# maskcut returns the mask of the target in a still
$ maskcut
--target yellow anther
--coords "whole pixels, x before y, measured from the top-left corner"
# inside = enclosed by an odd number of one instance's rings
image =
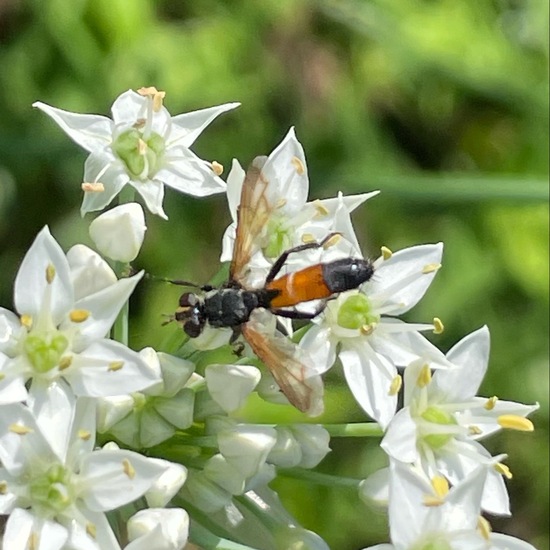
[[[423,504],[428,507],[434,507],[443,505],[445,502],[445,500],[441,498],[431,494],[427,494],[423,496]]]
[[[54,265],[50,263],[46,268],[45,274],[46,276],[46,280],[48,284],[52,284],[53,280],[55,279],[56,271]]]
[[[482,431],[478,426],[474,425],[470,425],[468,428],[469,435],[474,436],[479,435],[483,432]]]
[[[423,388],[429,385],[432,377],[431,372],[429,367],[426,363],[420,370],[416,383],[418,387]]]
[[[382,246],[381,249],[381,253],[384,260],[387,260],[391,258],[393,254],[393,252],[388,247],[384,246]]]
[[[498,398],[497,396],[493,396],[489,398],[488,398],[484,406],[485,409],[489,411],[493,410],[496,405]]]
[[[79,438],[85,441],[87,441],[89,440],[91,436],[91,432],[87,430],[83,429],[79,429],[77,433]]]
[[[28,330],[32,327],[33,321],[32,315],[24,314],[20,316],[20,320],[21,324]]]
[[[214,173],[218,176],[220,176],[223,172],[224,168],[223,165],[216,161],[212,161],[211,164],[212,169]]]
[[[67,355],[62,357],[58,365],[58,367],[59,371],[63,371],[67,369],[71,366],[73,358],[73,356],[71,355]]]
[[[291,161],[296,170],[297,174],[301,176],[305,173],[305,167],[302,161],[298,157],[294,156]]]
[[[443,333],[445,328],[443,323],[442,322],[439,318],[435,317],[433,320],[434,329],[433,332],[435,334],[439,334]]]
[[[33,532],[30,533],[27,543],[27,549],[30,550],[37,550],[39,546],[39,537],[37,533],[33,531]]]
[[[502,463],[499,462],[494,465],[494,470],[498,473],[509,479],[509,480],[513,478],[513,475],[510,469],[506,464]]]
[[[283,207],[287,204],[287,199],[284,197],[280,197],[275,206],[276,209],[279,209]]]
[[[400,375],[396,375],[392,380],[390,385],[390,389],[388,393],[388,395],[392,396],[398,394],[402,386],[402,378]]]
[[[100,182],[83,182],[81,185],[81,189],[85,192],[91,192],[96,193],[103,192],[105,189],[104,184]]]
[[[7,482],[3,481],[1,481],[0,484],[0,494],[2,494],[3,495],[7,493],[8,489],[8,487]]]
[[[81,323],[85,321],[89,318],[90,314],[90,311],[83,309],[75,309],[70,312],[69,317],[72,322],[77,323]]]
[[[94,539],[96,539],[97,535],[97,530],[96,525],[90,522],[86,523],[86,533],[91,537]]]
[[[316,242],[315,236],[313,234],[309,233],[303,233],[301,237],[301,241],[306,244],[313,243],[311,242]]]
[[[136,122],[131,126],[136,129],[140,129],[144,127],[146,124],[146,119],[144,118],[140,118],[136,120]]]
[[[156,112],[160,111],[166,94],[164,91],[159,91],[154,87],[142,87],[136,91],[141,95],[145,97],[151,97],[153,101],[153,111]]]
[[[108,370],[111,371],[117,371],[123,368],[124,365],[124,361],[112,361],[108,366]]]
[[[124,473],[126,474],[129,479],[133,479],[135,476],[136,472],[130,461],[127,459],[123,459],[122,464]]]
[[[361,326],[360,329],[361,334],[367,336],[373,333],[376,327],[376,323],[372,323],[366,324]]]
[[[516,415],[508,414],[510,415],[502,415],[497,418],[497,422],[502,428],[528,432],[534,431],[534,425],[529,419]]]
[[[423,267],[422,272],[424,274],[428,274],[436,271],[440,269],[442,264],[438,263],[430,263],[432,264],[427,264]]]
[[[4,380],[6,376],[5,374],[0,372],[0,381]]]
[[[319,199],[318,199],[313,202],[313,203],[316,210],[318,216],[326,216],[329,214],[329,210],[323,205]]]
[[[25,435],[29,433],[33,433],[33,429],[22,424],[19,424],[15,423],[10,425],[8,429],[12,432],[18,435]]]
[[[449,484],[446,478],[442,476],[436,475],[431,479],[431,483],[436,495],[440,498],[446,497],[449,492]]]
[[[481,536],[486,540],[489,541],[492,530],[490,523],[483,517],[479,516],[477,524],[477,527],[480,532]]]
[[[138,154],[143,156],[147,153],[148,147],[147,143],[142,139],[138,139]]]
[[[340,233],[334,233],[325,243],[324,241],[323,247],[325,250],[335,245],[340,241],[342,237]]]

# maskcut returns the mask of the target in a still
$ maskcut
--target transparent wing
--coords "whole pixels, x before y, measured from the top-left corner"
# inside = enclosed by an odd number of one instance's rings
[[[265,311],[254,313],[249,322],[243,325],[242,332],[255,354],[260,358],[269,369],[275,380],[290,403],[310,416],[319,416],[324,411],[323,394],[323,383],[321,377],[313,372],[307,353],[281,334],[269,327],[274,324],[262,322],[261,316],[272,315]]]
[[[248,265],[257,245],[260,235],[266,224],[273,209],[267,198],[268,181],[262,173],[262,169],[267,159],[264,155],[254,159],[247,171],[241,193],[240,204],[237,211],[237,227],[232,260],[230,268],[230,279],[245,286]]]

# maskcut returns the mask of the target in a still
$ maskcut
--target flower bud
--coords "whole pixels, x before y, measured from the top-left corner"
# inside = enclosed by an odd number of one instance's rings
[[[160,508],[151,508],[142,510],[133,515],[127,522],[128,538],[131,542],[125,549],[130,550],[134,547],[135,540],[135,548],[143,548],[147,547],[159,550],[179,550],[183,548],[188,538],[189,528],[189,518],[187,512],[180,508],[172,508],[168,509]]]
[[[245,479],[239,471],[232,465],[220,454],[216,454],[208,460],[203,470],[204,475],[209,479],[233,495],[239,495],[244,492],[245,484]]]
[[[206,383],[211,396],[227,413],[231,413],[241,407],[248,396],[254,389],[260,380],[261,376],[259,371],[256,367],[245,365],[235,365],[213,364],[206,367],[205,374]]]
[[[358,490],[360,499],[368,505],[374,505],[381,508],[387,508],[389,500],[389,468],[382,468],[369,476],[359,484]]]
[[[146,228],[144,215],[142,207],[137,203],[126,203],[105,212],[92,221],[89,228],[90,236],[100,252],[111,259],[126,263],[135,259],[142,245]]]
[[[162,459],[150,458],[150,460],[160,465],[165,467],[165,471],[160,475],[151,487],[145,494],[146,501],[149,507],[162,507],[166,506],[179,490],[187,479],[187,469],[183,465]]]
[[[329,446],[330,436],[324,427],[319,425],[307,424],[299,424],[290,427],[293,435],[301,446],[302,456],[299,466],[305,468],[314,468],[326,455],[331,450]]]
[[[297,466],[302,461],[302,452],[301,447],[289,428],[283,427],[277,427],[277,441],[267,457],[269,462],[283,468],[289,468]]]

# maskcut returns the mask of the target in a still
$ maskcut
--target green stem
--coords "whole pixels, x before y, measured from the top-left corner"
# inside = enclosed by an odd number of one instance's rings
[[[206,548],[216,550],[255,550],[254,548],[247,546],[216,536],[194,520],[190,519],[190,540],[195,544],[202,548]]]
[[[306,469],[296,468],[291,468],[287,469],[278,469],[279,476],[291,478],[309,482],[318,485],[329,487],[341,487],[357,489],[362,479],[348,478],[327,474]]]
[[[379,437],[383,436],[384,432],[377,423],[372,422],[370,423],[366,422],[364,423],[336,424],[324,424],[323,426],[332,437]]]

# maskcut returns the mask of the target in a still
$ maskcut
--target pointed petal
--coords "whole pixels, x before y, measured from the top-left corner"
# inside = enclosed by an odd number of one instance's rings
[[[388,467],[375,471],[359,484],[359,498],[368,505],[373,504],[382,507],[387,507],[389,502],[389,478],[390,472]]]
[[[39,233],[24,258],[15,280],[14,303],[19,314],[28,314],[35,318],[37,317],[42,308],[46,292],[51,290],[50,309],[53,321],[55,325],[59,324],[64,315],[69,311],[73,303],[73,290],[70,278],[70,272],[68,263],[63,251],[55,239],[51,235],[46,225]],[[47,283],[46,272],[52,265],[55,273],[50,284]]]
[[[169,139],[168,147],[175,145],[181,145],[188,148],[214,119],[223,113],[238,107],[240,103],[235,102],[220,105],[174,116],[171,120],[172,126]]]
[[[409,407],[405,407],[398,412],[392,419],[380,444],[380,445],[388,455],[397,460],[408,463],[412,463],[418,460],[417,441],[417,432],[416,423],[411,419]]]
[[[102,512],[94,512],[82,506],[79,511],[79,520],[84,519],[83,525],[73,520],[70,525],[69,544],[69,549],[88,550],[121,550],[121,548],[117,541],[106,517]],[[87,533],[87,526],[93,527],[95,533],[93,538]]]
[[[497,533],[491,533],[489,538],[491,545],[491,550],[536,550],[536,548],[530,544],[524,541],[508,535]]]
[[[240,203],[242,189],[246,173],[236,158],[232,160],[232,166],[227,178],[227,188],[226,190],[229,209],[234,223],[237,219],[237,209]]]
[[[22,375],[11,372],[7,369],[3,370],[3,364],[7,363],[8,359],[4,357],[0,357],[0,372],[5,376],[0,379],[0,405],[25,401],[27,397],[27,390],[25,386],[25,381]]]
[[[330,327],[319,325],[313,325],[306,333],[300,341],[299,346],[308,352],[312,360],[312,365],[315,373],[320,375],[332,367],[336,359],[336,344],[330,337]]]
[[[137,191],[143,199],[149,211],[154,214],[164,219],[168,219],[163,209],[164,187],[157,177],[155,180],[150,180],[143,182],[130,181],[130,183]]]
[[[120,395],[141,390],[159,381],[153,375],[149,367],[136,352],[117,342],[109,340],[100,340],[92,344],[79,355],[74,355],[72,365],[67,369],[66,378],[77,395],[96,397],[104,397]]]
[[[148,98],[140,94],[133,90],[129,89],[118,96],[115,100],[111,108],[113,119],[117,127],[131,126],[139,119],[145,118],[147,114],[147,106]],[[161,110],[167,111],[164,107]]]
[[[178,550],[184,547],[188,537],[189,529],[189,517],[186,511],[180,508],[158,508],[142,510],[133,515],[128,521],[128,537],[131,542],[126,546],[124,550],[149,550],[153,548],[157,550]]]
[[[40,109],[54,120],[69,137],[79,145],[88,151],[92,152],[103,149],[111,143],[112,139],[112,121],[106,117],[98,115],[84,114],[79,114],[70,112],[55,108],[41,102],[34,102],[33,107]]]
[[[38,518],[26,510],[18,508],[12,512],[7,521],[5,533],[3,539],[3,548],[13,550],[26,550],[31,547],[37,550],[61,550],[68,538],[68,533],[66,528],[56,522]],[[38,545],[31,543],[31,537],[35,537]]]
[[[16,351],[17,343],[13,341],[18,339],[18,334],[23,330],[19,317],[14,313],[4,308],[0,307],[0,353],[4,353],[13,356],[17,354],[17,349]]]

